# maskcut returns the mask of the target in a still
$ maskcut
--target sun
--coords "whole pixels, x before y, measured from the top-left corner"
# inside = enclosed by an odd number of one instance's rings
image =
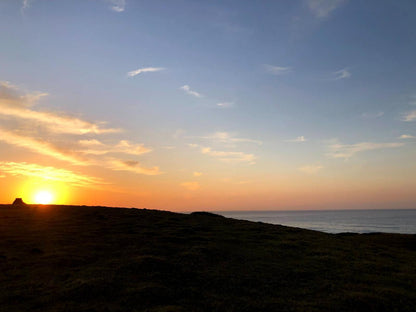
[[[48,205],[46,204],[51,204],[54,198],[53,194],[51,192],[47,191],[43,190],[45,191],[40,191],[35,194],[35,201],[37,204]]]

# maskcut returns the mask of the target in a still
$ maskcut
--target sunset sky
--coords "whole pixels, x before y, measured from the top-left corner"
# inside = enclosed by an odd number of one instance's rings
[[[54,203],[156,208],[177,211],[202,210],[416,208],[416,1],[371,0],[367,1],[329,0],[252,1],[244,0],[55,0],[1,0],[0,5],[0,199],[0,203],[10,203],[17,196],[32,204],[37,192],[46,190],[54,194]]]

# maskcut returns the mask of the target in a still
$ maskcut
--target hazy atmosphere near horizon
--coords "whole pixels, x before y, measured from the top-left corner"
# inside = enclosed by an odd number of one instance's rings
[[[367,1],[337,0],[226,1],[178,0],[76,0],[66,1],[30,0],[1,0],[0,6],[0,203],[10,203],[16,197],[21,197],[28,203],[40,202],[39,193],[48,194],[52,203],[156,208],[176,211],[197,210],[385,209],[416,208],[416,34],[416,1],[371,0]]]

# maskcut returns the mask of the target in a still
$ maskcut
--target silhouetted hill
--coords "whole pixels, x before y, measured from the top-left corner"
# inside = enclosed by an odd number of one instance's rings
[[[416,235],[380,234],[363,235],[354,234],[335,235],[294,228],[235,220],[206,213],[179,214],[165,211],[77,206],[24,206],[0,205],[0,311],[251,311],[416,311]]]

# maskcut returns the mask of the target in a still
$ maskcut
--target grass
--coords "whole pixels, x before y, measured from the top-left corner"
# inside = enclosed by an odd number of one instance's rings
[[[416,311],[416,235],[382,234],[330,234],[288,227],[230,219],[208,213],[178,214],[164,211],[77,206],[44,206],[29,205],[22,207],[2,205],[0,211],[0,311],[9,311],[227,311]]]

